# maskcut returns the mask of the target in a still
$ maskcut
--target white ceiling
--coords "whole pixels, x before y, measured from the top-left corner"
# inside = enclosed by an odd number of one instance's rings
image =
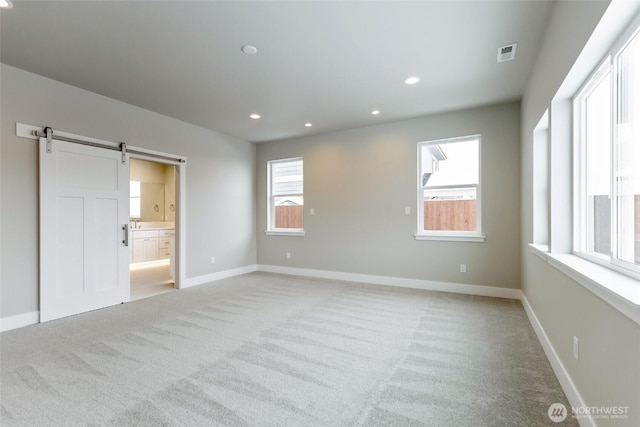
[[[157,112],[253,142],[259,142],[403,119],[438,112],[519,99],[522,95],[552,3],[541,1],[303,2],[123,1],[13,1],[14,8],[0,12],[0,60],[4,63]],[[497,47],[518,42],[516,60],[497,64]],[[239,50],[246,44],[257,46],[258,54],[249,57]],[[411,87],[402,83],[410,74],[422,77],[421,82]],[[262,114],[261,120],[250,120],[251,112]],[[371,110],[380,109],[381,115],[371,116]],[[314,124],[310,129],[303,125],[308,121]]]

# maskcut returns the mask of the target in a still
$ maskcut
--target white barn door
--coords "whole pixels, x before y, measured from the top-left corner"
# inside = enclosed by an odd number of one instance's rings
[[[117,151],[55,140],[51,141],[48,153],[46,137],[40,140],[40,322],[46,321],[130,301],[128,229],[129,215],[129,164],[128,157]]]

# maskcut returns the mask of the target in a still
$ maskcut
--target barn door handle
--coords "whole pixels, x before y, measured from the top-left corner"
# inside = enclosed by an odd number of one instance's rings
[[[129,224],[124,224],[126,225],[123,225],[122,229],[124,232],[124,239],[122,242],[126,248],[127,247],[129,246],[129,232],[128,227],[129,229]]]

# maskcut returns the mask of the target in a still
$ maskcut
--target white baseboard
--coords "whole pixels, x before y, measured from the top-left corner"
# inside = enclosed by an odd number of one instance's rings
[[[254,264],[234,269],[226,270],[205,275],[188,278],[184,281],[181,287],[182,289],[203,284],[212,282],[223,279],[232,277],[257,271],[257,265]]]
[[[521,301],[531,324],[536,333],[545,353],[560,384],[572,407],[583,407],[587,406],[585,403],[555,350],[552,344],[524,294],[522,294]],[[582,427],[596,427],[596,424],[592,418],[578,418],[577,420]],[[570,415],[571,410],[568,407]]]
[[[363,274],[339,272],[309,269],[266,265],[258,265],[256,271],[320,278],[382,285],[418,289],[430,290],[463,294],[513,299],[520,299],[521,293],[519,289],[504,288],[432,281]]]
[[[26,313],[7,317],[5,317],[0,319],[0,332],[3,332],[11,330],[34,324],[39,323],[39,311],[34,311]]]
[[[214,273],[206,275],[188,278],[182,288],[185,288],[215,281],[256,271],[257,267],[255,264],[243,267]],[[39,311],[32,312],[1,318],[0,319],[0,332],[8,331],[14,329],[39,323]],[[153,264],[154,262],[149,263]]]

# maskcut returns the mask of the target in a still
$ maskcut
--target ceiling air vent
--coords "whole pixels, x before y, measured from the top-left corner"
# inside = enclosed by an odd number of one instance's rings
[[[497,57],[497,61],[498,63],[512,60],[516,57],[515,56],[517,44],[514,43],[509,45],[503,46],[498,49]]]

